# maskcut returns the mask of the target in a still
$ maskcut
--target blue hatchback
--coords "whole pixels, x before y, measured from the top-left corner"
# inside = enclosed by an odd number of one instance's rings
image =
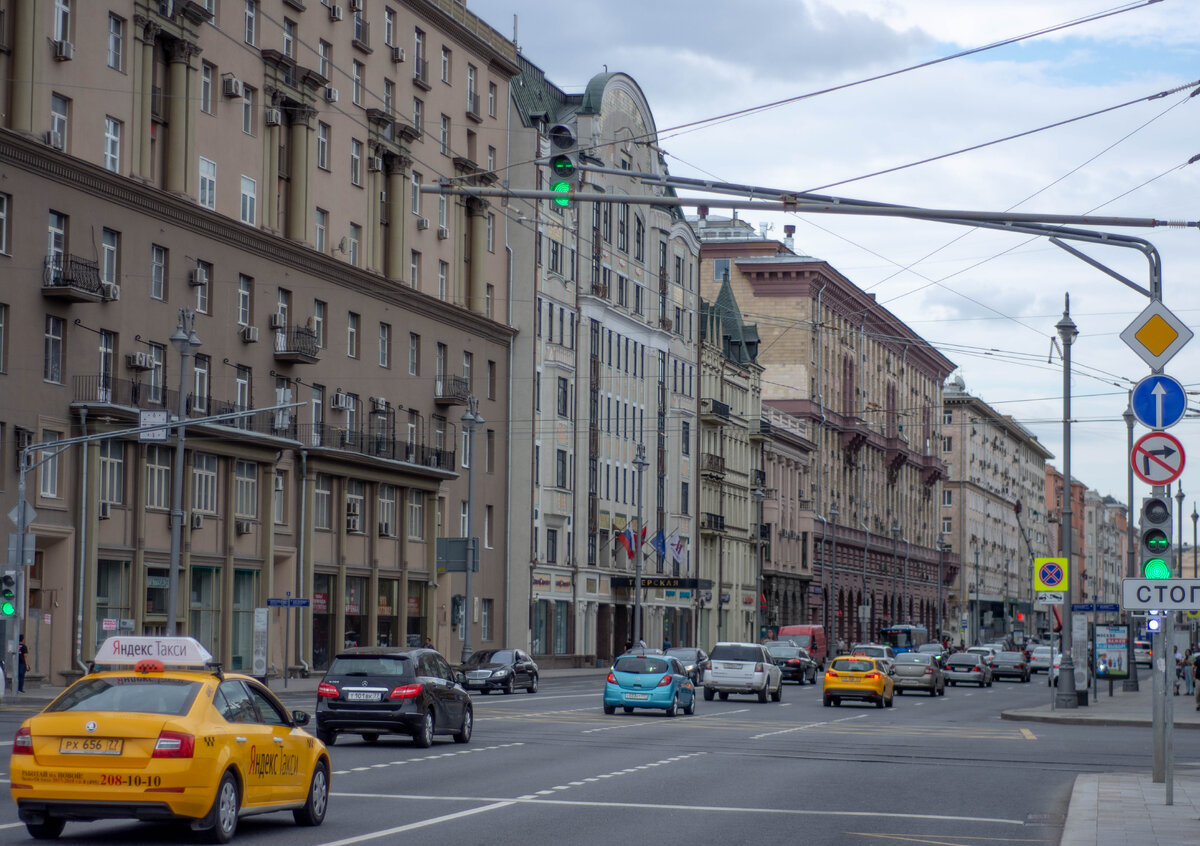
[[[696,702],[694,685],[679,660],[672,656],[627,654],[617,658],[607,678],[604,694],[603,705],[605,714],[613,714],[618,706],[628,714],[636,708],[649,708],[665,710],[668,716],[676,716],[681,712],[690,715],[695,713]]]

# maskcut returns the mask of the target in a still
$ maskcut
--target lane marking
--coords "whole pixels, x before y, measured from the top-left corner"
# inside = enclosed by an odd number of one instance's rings
[[[320,846],[346,846],[423,828],[506,807],[515,803],[510,800],[498,800],[491,804],[421,821],[339,840],[326,842]]]
[[[688,717],[678,718],[669,724],[685,726],[698,719],[721,717],[731,714],[747,712],[751,709],[745,708],[711,714],[698,714]],[[580,731],[585,734],[600,732],[624,728],[643,727],[650,725],[662,725],[658,720],[645,720],[636,722],[625,723]]]
[[[481,747],[476,747],[453,752],[439,753],[408,759],[355,767],[347,769],[333,771],[332,774],[343,775],[367,771],[374,769],[384,768],[440,759],[448,757],[460,756],[477,752],[490,751],[522,746],[526,744],[519,742]]]
[[[749,739],[758,739],[799,731],[810,728],[824,726],[851,720],[856,720],[866,718],[865,714],[852,717],[840,718],[836,720],[825,721],[798,726],[783,730],[754,735]]]
[[[1021,728],[1020,731],[1027,739],[1032,741],[1037,739],[1033,732],[1026,728]]]

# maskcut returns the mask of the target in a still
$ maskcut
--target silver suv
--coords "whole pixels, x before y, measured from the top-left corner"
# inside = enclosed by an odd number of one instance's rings
[[[782,672],[774,662],[766,648],[760,644],[732,642],[718,642],[712,650],[703,677],[704,699],[710,701],[718,694],[721,700],[726,700],[730,693],[741,694],[756,694],[760,702],[766,702],[769,696],[774,702],[780,702],[782,695]]]

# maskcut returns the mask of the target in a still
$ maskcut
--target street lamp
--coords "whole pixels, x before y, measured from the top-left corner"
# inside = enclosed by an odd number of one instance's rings
[[[1056,325],[1062,343],[1063,371],[1063,410],[1064,494],[1062,503],[1061,526],[1063,541],[1063,555],[1066,560],[1068,574],[1073,571],[1072,556],[1073,528],[1071,476],[1071,400],[1070,373],[1071,347],[1078,334],[1077,326],[1069,316],[1069,294],[1065,294],[1063,317]],[[1071,605],[1071,597],[1067,593],[1064,597],[1062,642],[1062,656],[1055,704],[1057,708],[1076,709],[1079,704],[1075,688],[1074,664],[1072,655],[1073,643]],[[1068,575],[1067,582],[1073,591],[1074,587],[1073,576]]]
[[[895,625],[899,623],[899,612],[896,595],[897,583],[898,557],[898,541],[901,533],[901,529],[896,520],[892,520],[891,533],[893,537],[893,570],[891,606],[891,617],[890,624]]]
[[[757,504],[757,524],[755,550],[757,606],[758,610],[757,617],[759,637],[763,636],[765,621],[764,611],[763,607],[765,600],[763,592],[761,543],[763,512],[763,503],[765,496],[765,492],[761,486],[756,486],[752,492]]]
[[[936,546],[939,553],[938,568],[937,603],[937,625],[939,636],[944,636],[944,628],[945,620],[943,602],[943,592],[944,578],[943,574],[944,562],[944,554],[948,546],[940,536]]]
[[[467,409],[460,420],[467,434],[468,481],[466,515],[467,555],[462,620],[463,642],[461,659],[465,664],[472,652],[471,641],[471,625],[473,613],[472,579],[474,567],[478,557],[478,541],[473,532],[473,505],[475,465],[474,435],[477,428],[484,423],[484,419],[478,412],[478,399],[472,394],[467,401]]]
[[[827,618],[829,622],[832,639],[836,645],[838,637],[837,580],[836,560],[837,556],[837,520],[839,513],[835,500],[830,507],[830,521],[832,525],[831,574],[831,586],[830,595],[827,599]]]
[[[1136,577],[1136,553],[1134,545],[1134,515],[1133,508],[1134,486],[1132,462],[1126,462],[1127,478],[1127,578]],[[1125,615],[1127,636],[1127,646],[1126,665],[1129,673],[1123,682],[1122,689],[1127,692],[1135,692],[1139,690],[1138,670],[1134,654],[1134,636],[1135,628],[1133,612],[1127,610]],[[1131,408],[1132,392],[1130,390],[1127,408],[1122,414],[1127,430],[1127,453],[1132,455],[1134,438],[1133,439],[1135,416]]]
[[[187,385],[189,377],[189,359],[202,344],[194,330],[194,313],[185,307],[178,310],[177,328],[169,340],[180,354],[180,385],[178,394],[175,454],[173,466],[173,503],[171,515],[171,531],[167,607],[167,636],[177,635],[177,602],[183,516],[183,494],[185,447],[185,429],[184,424],[187,414]]]
[[[1182,506],[1185,497],[1181,482],[1177,486],[1175,497],[1177,505],[1176,512],[1179,516],[1178,521],[1178,547],[1179,551],[1178,560],[1178,569],[1175,575],[1178,579],[1183,577],[1183,528],[1184,514]]]
[[[641,607],[642,573],[642,503],[643,471],[648,465],[644,443],[638,443],[634,463],[637,469],[637,505],[636,534],[633,542],[635,563],[635,582],[633,636],[633,645],[638,645],[641,641]]]
[[[1197,509],[1194,502],[1194,509],[1191,517],[1193,524],[1193,578],[1198,578],[1197,561],[1197,521],[1200,520],[1200,513]]]

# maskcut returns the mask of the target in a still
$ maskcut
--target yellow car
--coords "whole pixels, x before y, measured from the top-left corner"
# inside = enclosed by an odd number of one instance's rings
[[[205,649],[191,637],[110,637],[97,652],[95,664],[113,668],[87,674],[64,691],[39,714],[27,719],[15,734],[10,769],[11,793],[30,834],[37,839],[57,839],[67,821],[124,818],[152,821],[184,820],[211,842],[226,843],[233,837],[240,816],[291,809],[298,825],[317,826],[325,819],[330,787],[330,761],[324,745],[302,728],[309,716],[300,711],[289,713],[268,689],[249,676],[222,673]]]
[[[883,660],[862,655],[838,656],[830,664],[824,676],[823,687],[823,703],[825,707],[840,706],[843,699],[856,699],[874,702],[877,707],[893,707],[894,685],[892,676]]]

